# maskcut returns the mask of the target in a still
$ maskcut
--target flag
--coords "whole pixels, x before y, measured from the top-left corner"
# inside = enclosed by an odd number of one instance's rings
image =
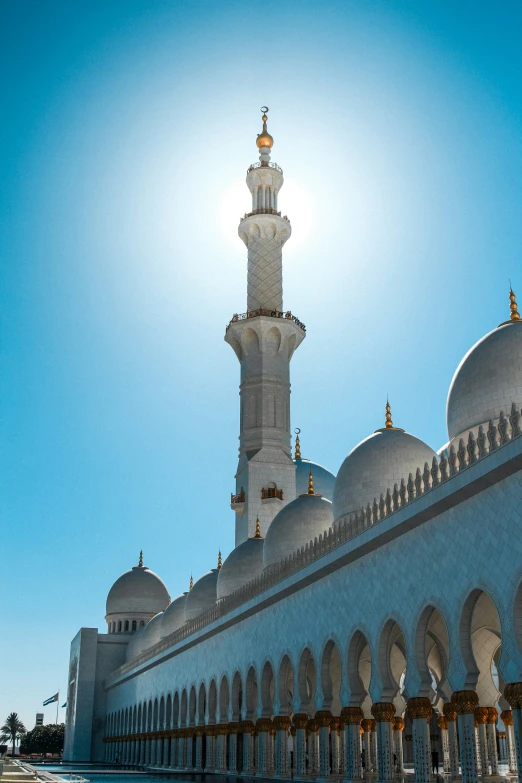
[[[54,702],[56,702],[58,701],[59,693],[57,693],[52,697],[48,698],[47,700],[43,702],[43,706],[46,706]]]
[[[65,702],[62,706],[62,708],[66,708],[67,704],[67,702]]]

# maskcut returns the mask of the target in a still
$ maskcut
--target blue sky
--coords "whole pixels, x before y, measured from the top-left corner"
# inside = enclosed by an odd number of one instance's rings
[[[2,89],[0,227],[2,258],[0,305],[2,619],[0,717],[16,709],[31,728],[43,700],[66,686],[69,642],[80,626],[104,628],[105,599],[112,582],[144,553],[145,563],[163,577],[173,598],[215,563],[219,546],[225,556],[233,546],[234,519],[228,504],[237,460],[239,365],[222,335],[232,313],[246,310],[246,252],[237,235],[238,218],[250,206],[244,175],[255,156],[261,104],[270,106],[269,128],[275,139],[273,158],[286,172],[279,205],[292,221],[293,234],[284,251],[284,304],[307,324],[307,337],[292,361],[292,426],[302,427],[302,453],[336,471],[353,445],[383,424],[387,392],[396,423],[438,448],[446,441],[445,402],[452,375],[462,356],[476,340],[508,317],[508,278],[522,299],[521,247],[522,155],[522,7],[519,2],[362,0],[201,2],[126,0],[4,0],[0,5],[0,61]]]

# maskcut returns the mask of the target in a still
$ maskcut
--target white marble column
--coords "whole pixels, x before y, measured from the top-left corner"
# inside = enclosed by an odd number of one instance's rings
[[[292,720],[287,716],[277,716],[273,718],[273,723],[276,730],[275,763],[275,770],[276,776],[286,777],[290,774],[288,754],[288,731]]]
[[[345,724],[344,735],[344,751],[345,783],[349,783],[360,780],[363,777],[361,764],[360,741],[360,723],[363,718],[363,711],[358,707],[345,707],[341,713],[341,717]]]
[[[371,732],[372,720],[366,718],[361,721],[361,726],[363,730],[363,741],[364,763],[363,776],[367,775],[368,773],[372,771],[371,746],[370,738],[371,736]]]
[[[478,778],[475,721],[474,711],[478,704],[478,699],[477,694],[473,691],[458,691],[453,693],[452,697],[452,701],[456,709],[458,717],[457,721],[460,750],[461,770],[463,783],[477,783]]]
[[[270,741],[270,733],[272,729],[272,722],[270,718],[261,718],[257,720],[256,727],[258,734],[258,773],[260,776],[269,774],[271,763],[270,754],[271,756]]]
[[[379,775],[378,760],[377,730],[377,726],[374,718],[371,723],[370,740],[370,746],[371,764],[373,772]]]
[[[207,726],[206,735],[206,751],[205,772],[214,772],[216,767],[216,725]]]
[[[336,777],[341,773],[340,764],[340,719],[335,716],[331,719],[330,730],[331,762],[331,774]]]
[[[450,772],[450,756],[449,747],[448,724],[447,720],[444,716],[440,716],[437,722],[440,730],[441,736],[441,740],[443,755],[443,772],[447,774]]]
[[[339,730],[339,771],[340,775],[344,778],[346,773],[346,727],[343,719],[340,719]]]
[[[448,728],[449,760],[449,770],[452,781],[460,777],[459,754],[459,750],[457,736],[457,715],[455,706],[451,701],[443,705],[443,714],[446,719]]]
[[[404,719],[401,717],[394,717],[392,724],[394,740],[394,746],[396,758],[396,774],[400,776],[404,774],[404,760],[403,743]]]
[[[318,726],[319,742],[319,774],[322,780],[330,776],[330,740],[329,736],[330,732],[331,713],[326,710],[317,711],[314,719]]]
[[[480,771],[483,777],[489,775],[487,740],[486,726],[488,717],[488,707],[477,707],[474,714],[477,725],[477,729],[478,747],[480,763]]]
[[[514,730],[514,746],[516,757],[516,764],[519,783],[522,783],[522,682],[511,683],[505,686],[504,695],[511,708],[513,725],[509,727],[504,720],[506,727],[506,732],[511,741],[508,745],[513,746],[513,733],[510,737],[509,729]]]
[[[496,724],[498,717],[498,713],[495,707],[488,707],[488,718],[486,727],[487,741],[487,746],[488,758],[491,770],[491,775],[495,776],[499,774],[498,763],[497,740]]]
[[[237,766],[237,744],[238,722],[229,722],[228,725],[228,771],[232,774],[237,774],[238,771]]]
[[[296,731],[294,750],[295,760],[295,775],[297,779],[303,779],[306,775],[306,730],[308,722],[308,716],[303,713],[296,713],[293,717],[293,725]]]
[[[186,760],[185,747],[185,733],[186,729],[181,728],[178,733],[178,746],[177,763],[178,761],[177,769],[181,770],[185,768]]]
[[[379,781],[389,781],[395,779],[395,773],[393,761],[393,731],[392,722],[395,715],[395,704],[386,702],[378,702],[373,704],[371,710],[376,722],[377,748],[377,753],[378,759],[377,764]]]
[[[413,746],[415,777],[416,783],[429,783],[431,772],[431,748],[429,728],[429,723],[432,711],[429,699],[424,697],[415,697],[409,699],[407,703],[407,712],[412,721],[413,727]]]

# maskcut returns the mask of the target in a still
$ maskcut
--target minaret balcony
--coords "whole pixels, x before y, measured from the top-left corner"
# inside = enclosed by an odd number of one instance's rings
[[[265,501],[273,501],[271,500],[283,501],[283,489],[279,489],[275,486],[271,487],[261,489],[261,498],[262,502]]]
[[[247,170],[247,174],[253,170],[259,168],[271,168],[276,170],[282,174],[282,168],[277,164],[273,162],[267,161],[262,161],[258,162],[255,162],[249,166]]]
[[[259,309],[240,314],[234,314],[231,320],[227,326],[226,331],[229,329],[232,324],[252,318],[263,316],[282,319],[291,320],[304,332],[306,332],[306,326],[289,311],[284,312],[275,310],[270,310],[261,308]]]
[[[274,215],[281,217],[281,212],[275,209],[271,208],[260,208],[256,209],[249,213],[245,213],[241,219],[240,217],[240,222],[250,217],[257,215],[265,214]],[[288,216],[284,215],[283,219],[290,223]]]
[[[242,514],[244,510],[246,499],[245,491],[242,487],[240,492],[235,494],[231,493],[231,500],[230,504],[232,509],[238,513]]]

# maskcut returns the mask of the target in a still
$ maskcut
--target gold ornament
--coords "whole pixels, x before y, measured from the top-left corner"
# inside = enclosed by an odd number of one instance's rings
[[[413,720],[418,719],[424,719],[428,721],[431,719],[432,711],[431,701],[425,697],[415,697],[408,699],[407,705],[407,714],[409,718]]]
[[[504,689],[504,695],[506,699],[510,705],[512,709],[522,709],[522,682],[515,683],[511,683],[506,685]]]
[[[141,568],[143,567],[143,553],[141,549],[140,551],[139,558],[138,567]]]
[[[320,728],[329,727],[331,720],[332,716],[329,710],[321,710],[316,712],[315,716],[315,720]]]
[[[297,729],[306,729],[308,724],[308,720],[309,720],[307,715],[303,713],[295,713],[292,720],[293,726]]]
[[[291,723],[291,718],[288,716],[275,716],[273,719],[273,727],[277,730],[289,730]]]
[[[491,725],[495,725],[497,721],[498,717],[498,711],[493,707],[488,707],[488,714],[487,723]]]
[[[220,570],[222,566],[222,557],[221,552],[219,549],[218,554],[217,569]]]
[[[265,148],[271,149],[273,145],[274,141],[272,136],[267,132],[267,112],[269,111],[268,107],[261,107],[262,114],[263,128],[262,133],[258,134],[256,142],[258,149]]]
[[[363,732],[370,732],[372,728],[372,723],[374,722],[370,719],[363,719],[361,722],[361,726],[363,730]]]
[[[458,715],[467,714],[474,714],[475,709],[478,705],[478,697],[475,691],[467,690],[463,690],[461,691],[457,691],[452,694],[451,700],[454,705]]]
[[[345,724],[350,725],[356,725],[360,724],[364,717],[363,710],[359,707],[344,707],[341,711],[341,719]]]
[[[301,460],[300,442],[299,435],[301,431],[300,428],[296,428],[294,431],[296,435],[295,444],[295,450],[294,459],[297,460]]]
[[[502,710],[500,717],[505,726],[513,726],[514,724],[513,715],[511,710],[504,710],[503,712]]]
[[[438,727],[442,730],[447,730],[448,728],[448,723],[447,719],[443,716],[439,716],[437,723]]]
[[[371,708],[371,712],[377,722],[391,722],[395,715],[395,705],[392,703],[382,702],[378,702],[373,704]]]
[[[405,727],[404,719],[403,718],[399,716],[400,717],[394,717],[392,723],[393,732],[394,731],[403,731]]]
[[[474,711],[475,720],[481,725],[485,725],[488,721],[488,717],[489,713],[487,707],[476,707]]]

